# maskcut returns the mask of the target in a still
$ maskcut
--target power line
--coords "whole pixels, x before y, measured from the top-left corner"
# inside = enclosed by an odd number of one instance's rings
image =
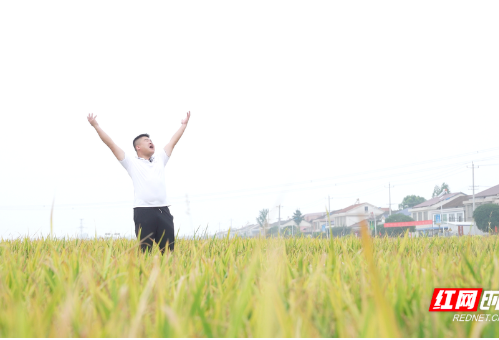
[[[413,170],[402,173],[381,175],[377,177],[370,177],[362,179],[352,180],[343,182],[335,183],[334,182],[334,186],[339,186],[354,183],[364,182],[372,180],[395,177],[417,173],[432,171],[439,169],[453,167],[459,165],[461,166],[471,162],[469,161],[460,161],[460,162],[438,166],[433,168],[421,169]],[[204,200],[203,196],[220,196],[229,194],[234,193],[242,193],[246,191],[271,190],[269,189],[278,188],[284,186],[289,186],[303,184],[308,184],[311,182],[318,182],[322,180],[310,180],[312,181],[307,181],[276,185],[251,189],[245,189],[229,191],[225,192],[213,193],[209,194],[209,193],[194,195],[190,196],[198,201],[201,197]],[[315,187],[305,187],[305,189],[321,188],[326,184],[317,183]],[[321,181],[337,179],[342,176],[337,177],[331,177]],[[283,192],[287,192],[301,189],[292,189],[287,191],[281,191]],[[276,192],[276,190],[272,190],[266,193],[272,193]],[[494,155],[493,158],[498,158],[499,160],[499,155]],[[479,160],[489,160],[491,157]],[[264,194],[263,192],[258,194]],[[229,197],[235,197],[234,195]],[[211,197],[206,199],[212,199]]]
[[[236,196],[218,197],[208,197],[199,199],[195,199],[196,202],[200,202],[208,200],[217,200],[230,198],[247,197],[262,195],[267,194],[271,194],[277,192],[285,193],[306,190],[312,190],[321,188],[325,188],[325,184],[318,184],[311,187],[309,186],[300,188],[296,188],[285,190],[271,190],[269,191],[250,194],[241,194]],[[437,170],[443,168],[455,167],[456,164],[461,166],[469,162],[461,162],[453,164],[442,166],[433,169],[421,170],[417,170],[401,173],[395,175],[391,174],[381,176],[343,182],[332,184],[329,186],[340,186],[349,184],[354,183],[358,183],[387,178],[395,177],[399,177],[405,175],[409,175],[415,173],[420,173],[426,171],[432,171]],[[214,194],[214,196],[222,196],[222,194]],[[195,197],[194,195],[190,197]]]
[[[131,206],[133,202],[111,202],[109,203],[74,204],[55,205],[55,208],[60,209],[73,209],[77,208],[82,209],[97,209],[120,208],[127,208]],[[454,168],[450,171],[446,170],[437,174],[428,174],[415,181],[408,182],[396,182],[396,186],[402,186],[414,183],[424,183],[446,175],[464,172],[466,169],[463,170]],[[274,193],[275,191],[269,192],[247,194],[243,194],[235,196],[224,197],[206,198],[199,200],[189,200],[193,202],[216,201],[221,200],[238,198],[259,196]],[[368,195],[379,192],[384,190],[384,188],[380,189],[373,187],[371,189],[367,190],[358,191],[354,193],[351,193],[347,196],[334,196],[338,199],[354,198],[359,195]],[[0,207],[0,210],[25,210],[50,209],[51,206],[46,205],[44,206],[20,206]],[[312,190],[325,187],[321,184],[320,186],[297,188],[284,191],[284,193],[304,191],[305,190]],[[180,200],[177,202],[171,199],[172,203],[181,204],[186,202]],[[368,179],[363,180],[359,182],[367,181]],[[340,184],[343,185],[351,182]]]
[[[54,208],[58,210],[63,209],[99,209],[122,208],[128,208],[132,206],[132,202],[113,202],[111,203],[73,204],[55,205]],[[225,197],[211,198],[206,198],[199,200],[193,200],[189,202],[197,203],[207,201],[216,201],[230,199],[252,197],[270,194],[274,192],[263,192],[265,193],[242,194],[243,195]],[[372,187],[367,190],[363,190],[351,193],[347,196],[335,196],[336,199],[344,199],[357,197],[360,195],[369,195],[383,191],[386,188]],[[43,206],[8,206],[0,207],[0,210],[46,210],[51,209],[51,206],[45,205]],[[442,172],[437,175],[425,176],[427,179],[426,181],[418,180],[406,184],[403,182],[396,182],[397,186],[402,186],[414,183],[424,183],[446,175],[447,174],[456,173],[454,168],[451,172]],[[311,188],[307,187],[294,189],[285,191],[285,193],[323,188],[323,186],[317,186]],[[178,202],[172,201],[173,204],[179,204],[186,203],[180,200]],[[466,171],[466,169],[456,172],[459,173]]]
[[[425,161],[403,165],[387,168],[378,169],[355,173],[322,178],[311,180],[279,184],[255,188],[239,189],[216,193],[206,193],[194,195],[191,195],[192,198],[199,198],[203,196],[221,195],[244,192],[247,191],[254,191],[298,185],[303,184],[308,184],[312,182],[320,182],[329,181],[342,178],[355,177],[360,175],[376,173],[390,170],[394,170],[402,168],[411,167],[418,165],[440,162],[444,160],[462,157],[481,152],[483,153],[493,151],[499,150],[499,148],[492,148],[475,152],[471,152],[463,154],[451,156]],[[461,162],[444,165],[442,166],[446,167],[458,164],[470,163],[472,161],[459,161]],[[486,158],[481,160],[495,159],[499,157],[499,155],[493,155],[492,158]],[[407,172],[409,173],[420,172],[421,170]]]
[[[312,190],[320,188],[324,188],[325,184],[316,183],[313,187],[308,186],[300,188],[292,188],[283,191],[278,189],[279,187],[296,185],[335,179],[343,177],[350,177],[367,173],[367,172],[354,174],[333,177],[312,181],[306,181],[249,189],[235,190],[217,193],[209,193],[190,196],[194,202],[202,202],[208,200],[219,200],[243,197],[250,197],[274,193],[280,191],[283,193],[294,192],[305,190]],[[333,184],[339,186],[355,183],[377,180],[387,178],[400,177],[406,175],[443,169],[447,171],[449,167],[454,167],[457,165],[463,165],[470,162],[466,161],[460,161],[460,162],[424,169],[413,170],[396,174],[388,174],[375,177],[369,177],[362,179],[352,180]],[[72,208],[70,209],[78,208],[82,209],[91,208],[113,208],[128,207],[132,205],[132,201],[120,201],[118,202],[84,203],[56,205],[57,209]],[[50,209],[51,205],[37,205],[35,206],[0,206],[0,210],[22,210],[45,209]],[[416,164],[430,163],[434,161],[427,161],[385,169],[393,169],[407,167]],[[482,161],[499,158],[499,155],[494,155],[476,161]],[[247,191],[256,191],[258,190],[268,190],[265,192],[260,192],[249,194],[243,194]],[[229,194],[230,193],[241,193],[240,195],[224,197],[215,197]],[[185,198],[185,196],[179,196],[177,197],[170,197],[171,201]],[[396,180],[397,185],[406,185],[415,182],[397,182]],[[499,148],[492,148],[484,151],[491,151]],[[446,158],[452,158],[463,157],[461,155]],[[422,177],[430,176],[434,177],[433,173]],[[375,170],[368,173],[382,171],[380,170]],[[348,196],[349,199],[354,196]],[[337,197],[340,198],[348,198],[346,197]],[[455,168],[450,171],[455,171]]]

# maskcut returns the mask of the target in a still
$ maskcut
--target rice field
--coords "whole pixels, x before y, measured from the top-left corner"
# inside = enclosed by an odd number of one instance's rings
[[[452,322],[454,313],[428,313],[433,289],[437,287],[499,289],[499,240],[498,236],[447,238],[371,238],[364,234],[362,239],[350,237],[328,239],[284,238],[254,239],[177,239],[174,253],[161,256],[156,246],[151,254],[137,252],[138,242],[129,240],[25,239],[0,241],[0,337],[380,337],[463,337],[474,336],[499,337],[499,322]]]

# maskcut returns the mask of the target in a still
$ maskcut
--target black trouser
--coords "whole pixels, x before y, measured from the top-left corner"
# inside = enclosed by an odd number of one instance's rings
[[[161,252],[163,255],[167,244],[170,251],[174,251],[174,228],[173,217],[170,212],[168,207],[138,207],[134,208],[135,233],[138,238],[140,234],[141,247],[142,251],[148,250],[151,251],[154,242],[158,243]]]

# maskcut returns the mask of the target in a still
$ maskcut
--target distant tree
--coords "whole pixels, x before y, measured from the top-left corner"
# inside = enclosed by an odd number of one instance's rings
[[[269,228],[268,232],[268,236],[269,235],[277,236],[279,233],[279,228],[278,226],[274,226],[274,227]]]
[[[294,213],[292,218],[296,224],[299,231],[300,222],[301,223],[304,219],[304,218],[300,210],[298,208]]]
[[[410,222],[415,220],[411,218],[412,217],[402,214],[392,214],[392,215],[386,218],[385,223],[404,222]]]
[[[385,228],[383,224],[377,226],[378,237],[381,232],[382,236],[386,235],[391,236],[402,236],[409,228],[409,231],[414,232],[415,230],[415,226],[405,227],[391,227]],[[415,220],[410,217],[402,214],[393,214],[387,218],[386,217],[385,223],[404,222],[410,222]]]
[[[301,236],[302,233],[301,233],[300,229],[295,226],[285,226],[282,231],[282,235],[287,236],[292,236],[297,237]]]
[[[330,230],[332,238],[333,237],[340,237],[345,236],[351,233],[351,229],[347,227],[343,226],[341,227],[332,227]]]
[[[442,192],[444,189],[447,190],[447,193],[451,193],[449,186],[447,183],[443,182],[441,186],[435,185],[434,190],[432,196],[432,198],[437,196],[442,193]]]
[[[265,235],[265,229],[268,225],[268,214],[269,210],[267,209],[262,209],[259,213],[259,215],[256,220],[260,227],[261,228],[263,229]]]
[[[420,196],[413,195],[409,195],[405,197],[404,198],[401,204],[399,204],[399,209],[411,208],[417,205],[426,201],[426,199]]]
[[[483,204],[476,208],[473,214],[473,218],[477,226],[481,231],[485,232],[489,232],[489,225],[493,232],[496,226],[499,228],[499,205],[491,203],[487,204]]]

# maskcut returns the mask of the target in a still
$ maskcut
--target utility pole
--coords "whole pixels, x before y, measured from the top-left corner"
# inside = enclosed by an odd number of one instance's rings
[[[444,212],[443,210],[444,204],[442,201],[442,205],[440,207],[440,226],[441,227],[443,231],[444,230],[442,226],[442,225],[444,222]],[[440,228],[439,228],[438,229],[439,234],[440,232]]]
[[[281,222],[280,215],[280,211],[281,205],[276,206],[279,208],[278,221],[278,228],[279,236],[281,231],[280,220]]]
[[[81,217],[80,222],[80,228],[79,226],[80,232],[80,238],[83,239],[83,229],[86,229],[86,227],[83,227],[83,222],[82,224],[83,219]]]
[[[391,188],[395,186],[391,186],[390,181],[389,183],[389,187],[388,185],[389,191],[389,215],[390,217],[392,212],[391,205]]]
[[[473,218],[473,214],[475,209],[475,193],[474,176],[474,164],[472,161],[472,167],[471,165],[472,171],[472,191],[473,195],[472,204],[472,212],[470,217],[471,219]],[[476,167],[479,168],[479,166]]]
[[[389,216],[391,216],[391,186],[389,181]]]
[[[475,193],[474,176],[474,164],[472,161],[472,177],[473,193],[473,206],[472,217],[475,209]]]
[[[331,231],[330,220],[331,209],[330,208],[330,195],[328,195],[328,203],[327,212],[329,216],[328,217],[328,228],[327,237],[329,240],[329,235]]]
[[[373,219],[373,223],[375,231],[374,235],[375,237],[377,236],[376,221],[376,214],[373,212],[371,212],[371,215]]]
[[[444,203],[442,201],[441,208],[440,226],[443,232],[444,229],[443,224],[443,207]],[[445,189],[442,191],[442,195],[443,193],[441,200],[447,193],[448,195],[447,189]],[[448,223],[448,218],[447,221]],[[440,228],[439,231],[440,233]]]

